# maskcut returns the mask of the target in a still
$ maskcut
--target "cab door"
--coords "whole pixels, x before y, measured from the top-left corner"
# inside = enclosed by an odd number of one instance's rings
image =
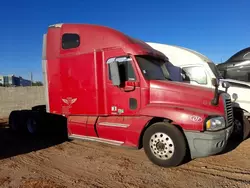
[[[140,87],[140,81],[133,58],[122,53],[114,53],[113,51],[105,52],[105,63],[106,75],[104,79],[106,79],[106,102],[107,112],[108,116],[99,118],[97,124],[97,130],[99,137],[111,140],[119,141],[122,143],[125,141],[126,135],[131,124],[141,106],[141,100],[140,96],[141,92]],[[111,78],[110,69],[110,63],[115,61],[118,65],[119,72],[121,83],[120,87],[113,85]]]
[[[121,86],[119,87],[112,84],[109,65],[109,60],[112,61],[112,59],[109,59],[107,63],[108,72],[107,83],[107,96],[108,98],[107,103],[108,108],[109,106],[108,113],[111,115],[117,115],[128,116],[135,115],[139,109],[140,105],[140,84],[138,75],[136,73],[134,63],[132,58],[130,57],[122,57],[122,56],[116,58],[116,62],[117,62],[121,79]]]

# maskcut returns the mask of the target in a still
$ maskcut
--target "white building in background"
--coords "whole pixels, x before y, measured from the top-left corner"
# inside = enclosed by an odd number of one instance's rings
[[[24,79],[21,77],[20,77],[13,75],[8,75],[6,76],[0,75],[0,85],[3,86],[31,86],[31,81],[26,79]]]
[[[0,75],[0,85],[3,85],[4,83],[4,76]]]

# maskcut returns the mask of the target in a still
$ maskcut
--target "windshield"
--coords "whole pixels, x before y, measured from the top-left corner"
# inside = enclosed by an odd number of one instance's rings
[[[210,68],[214,74],[216,78],[220,79],[224,79],[223,78],[220,73],[218,69],[215,64],[210,62],[209,64],[208,62],[208,64]]]
[[[143,74],[146,80],[170,80],[170,76],[168,71],[165,65],[166,62],[160,59],[155,58],[151,56],[135,56],[136,59]]]

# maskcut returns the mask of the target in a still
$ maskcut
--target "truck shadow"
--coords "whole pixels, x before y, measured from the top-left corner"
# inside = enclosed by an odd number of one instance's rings
[[[217,155],[225,154],[230,152],[234,150],[243,142],[245,142],[248,138],[249,140],[249,137],[244,140],[234,139],[235,138],[229,139],[229,140],[226,147],[223,152],[222,152]]]
[[[244,140],[240,140],[235,138],[231,138],[229,139],[227,144],[225,148],[222,152],[219,153],[214,155],[215,156],[219,156],[224,154],[229,153],[237,148],[241,143],[246,141],[246,140],[250,139],[250,136],[249,136]],[[182,164],[183,165],[189,163],[191,161],[192,161],[190,157],[190,155],[187,155],[184,160]]]
[[[225,149],[222,153],[222,154],[227,153],[235,149],[243,142],[244,142],[250,138],[250,125],[248,120],[244,115],[244,111],[243,111],[238,103],[234,102],[233,115],[236,120],[241,123],[243,127],[242,132],[240,137],[235,137],[233,134],[229,140],[227,145]]]
[[[57,128],[55,132],[55,130],[48,132],[44,134],[34,136],[26,135],[28,134],[14,132],[11,130],[6,122],[0,122],[0,160],[11,157],[43,149],[60,144],[68,140],[66,134],[65,135],[66,123],[62,125],[60,120],[60,125],[54,125],[56,124],[50,125]]]

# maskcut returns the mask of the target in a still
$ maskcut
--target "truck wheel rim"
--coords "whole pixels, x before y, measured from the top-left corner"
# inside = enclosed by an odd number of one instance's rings
[[[238,134],[240,134],[242,130],[242,125],[240,121],[236,119],[235,118],[234,124],[235,128],[235,132]]]
[[[36,128],[37,124],[35,120],[33,119],[29,119],[27,123],[27,128],[29,132],[33,134],[34,133],[36,132]]]
[[[165,133],[160,132],[152,135],[150,139],[150,147],[153,154],[158,158],[162,160],[166,160],[171,158],[173,156],[175,148],[174,145],[173,140]]]

